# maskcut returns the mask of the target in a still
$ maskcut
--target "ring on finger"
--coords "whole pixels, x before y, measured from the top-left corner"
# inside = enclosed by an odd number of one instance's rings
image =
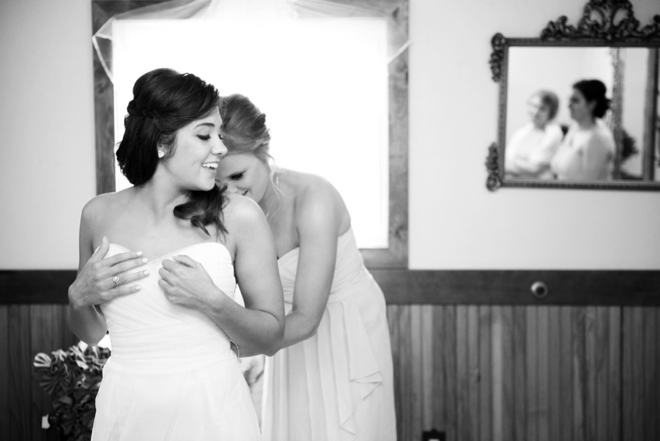
[[[116,276],[112,278],[113,283],[114,281],[115,287],[118,287],[120,283],[119,282],[120,280],[118,276]]]

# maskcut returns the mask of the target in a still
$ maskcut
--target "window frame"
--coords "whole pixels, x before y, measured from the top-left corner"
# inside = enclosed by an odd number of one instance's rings
[[[388,248],[365,248],[360,250],[368,269],[407,269],[408,265],[408,109],[408,53],[405,49],[388,64],[389,114],[389,199]],[[95,113],[96,189],[97,195],[115,191],[114,167],[114,90],[112,82],[105,72],[97,53],[93,50],[94,103]],[[381,11],[386,11],[388,18],[388,42],[391,53],[403,47],[408,42],[408,0],[333,0],[342,3],[372,8],[376,6]],[[167,0],[92,0],[92,36],[108,20],[115,15],[154,4],[162,3]]]

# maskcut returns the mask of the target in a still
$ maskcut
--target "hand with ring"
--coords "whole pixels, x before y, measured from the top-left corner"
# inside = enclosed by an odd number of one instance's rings
[[[92,305],[98,305],[120,296],[137,292],[141,287],[132,283],[148,276],[149,271],[127,272],[133,269],[144,265],[147,261],[140,252],[124,252],[108,258],[104,258],[109,249],[109,241],[104,237],[99,247],[81,269],[73,283],[69,288],[69,299],[72,306],[77,307]]]

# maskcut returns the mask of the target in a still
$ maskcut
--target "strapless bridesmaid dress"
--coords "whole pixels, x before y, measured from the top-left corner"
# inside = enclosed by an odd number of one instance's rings
[[[384,295],[365,267],[351,228],[338,238],[336,265],[329,299],[316,334],[307,340],[281,350],[272,357],[267,357],[264,378],[264,400],[262,416],[264,441],[389,441],[397,439],[393,384],[393,366]],[[286,313],[291,311],[299,250],[295,249],[280,258],[278,264],[283,287]]]

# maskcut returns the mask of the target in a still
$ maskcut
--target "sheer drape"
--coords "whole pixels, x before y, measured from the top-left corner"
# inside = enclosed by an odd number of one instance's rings
[[[393,12],[384,7],[356,5],[350,5],[324,0],[173,0],[136,9],[115,16],[108,20],[92,37],[93,45],[108,77],[112,80],[113,65],[112,60],[113,26],[119,20],[211,20],[219,26],[228,22],[244,21],[256,26],[260,24],[286,26],[287,20],[302,20],[308,18],[355,17],[376,17],[391,19]],[[390,47],[388,63],[403,52],[409,46],[408,42]]]

